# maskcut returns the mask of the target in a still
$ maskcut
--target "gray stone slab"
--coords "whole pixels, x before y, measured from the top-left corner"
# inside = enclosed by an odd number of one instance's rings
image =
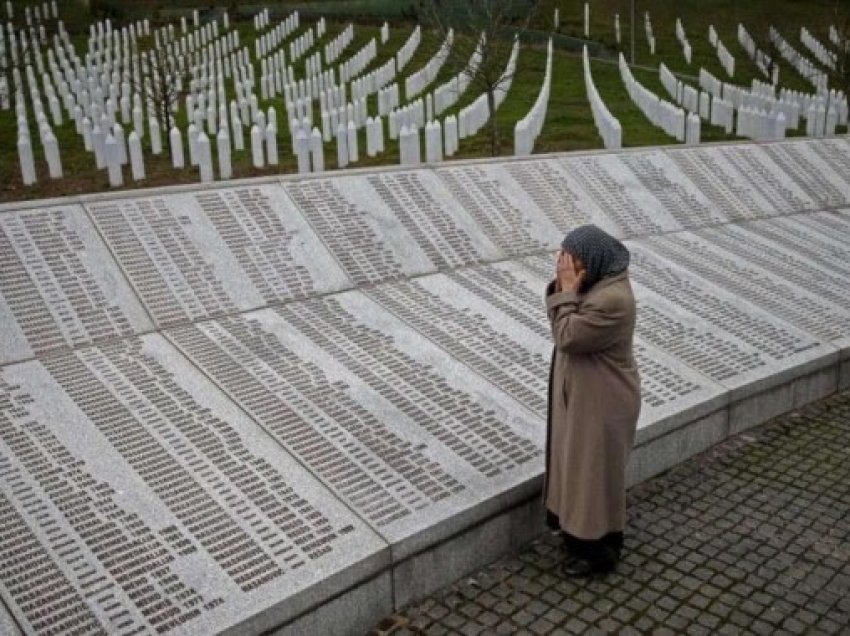
[[[749,236],[754,235],[768,239],[796,256],[804,258],[810,263],[831,275],[850,277],[850,222],[844,231],[833,229],[828,230],[824,227],[817,224],[817,218],[824,216],[841,217],[833,213],[809,213],[772,219],[769,223],[748,223],[739,226],[739,230],[747,232]]]
[[[4,531],[0,539],[0,588],[12,612],[27,633],[52,629],[59,633],[98,631],[119,634],[168,630],[175,634],[212,633],[246,624],[278,625],[370,578],[390,564],[387,545],[157,334],[4,367],[0,373],[4,425],[0,431],[0,498]],[[31,591],[56,595],[33,602]],[[11,569],[25,553],[25,571]]]
[[[573,177],[613,224],[620,228],[620,236],[627,237],[661,233],[680,229],[680,225],[638,179],[634,172],[627,167],[615,154],[599,154],[560,158],[567,172]]]
[[[502,509],[510,500],[528,496],[542,469],[543,421],[357,291],[170,330],[168,336],[281,444],[392,544],[394,561],[421,550]]]
[[[698,188],[690,180],[669,157],[662,149],[617,154],[616,158],[636,177],[641,188],[652,194],[669,216],[682,228],[686,229],[723,223],[728,220],[720,211],[717,205]]]
[[[368,633],[378,620],[389,615],[398,607],[393,605],[393,577],[390,570],[386,570],[374,578],[361,584],[280,628],[269,631],[269,627],[262,624],[253,624],[226,632],[221,636],[243,636],[247,633],[270,633],[276,636],[302,636],[306,635],[345,636]]]
[[[688,458],[702,452],[723,441],[729,435],[728,412],[725,408],[692,420],[677,428],[668,430],[666,434],[657,436],[643,443],[637,443],[630,455],[626,471],[626,483],[628,487],[638,484],[679,464]]]
[[[731,254],[690,232],[685,232],[672,235],[642,239],[638,243],[660,256],[740,298],[742,302],[752,304],[799,329],[807,332],[820,341],[829,342],[840,348],[844,347],[844,340],[850,332],[850,316],[844,309],[808,291],[808,282],[802,286],[790,282],[748,261],[749,254],[742,252]]]
[[[259,185],[236,188],[212,189],[146,198],[116,199],[87,204],[89,211],[139,295],[160,326],[203,319],[350,287],[351,283],[278,185]]]
[[[850,198],[850,173],[841,174],[832,168],[833,163],[825,160],[812,149],[820,145],[821,140],[796,140],[778,144],[765,144],[759,147],[781,170],[788,180],[792,181],[813,200],[818,207],[831,207],[846,204]]]
[[[642,339],[652,343],[672,356],[732,391],[730,397],[733,402],[751,393],[763,390],[767,385],[787,383],[794,374],[801,375],[811,371],[812,367],[834,365],[837,361],[837,349],[825,344],[819,344],[802,352],[785,358],[780,362],[744,341],[670,302],[636,283],[634,287],[638,305],[638,321],[636,333]]]
[[[838,174],[845,185],[850,177],[850,140],[846,137],[828,138],[815,140],[811,140],[807,147],[810,152],[818,156],[825,162],[830,165],[834,172]]]
[[[734,435],[749,429],[775,417],[834,393],[840,385],[840,368],[838,364],[833,364],[800,376],[785,383],[774,386],[760,393],[749,396],[732,404],[729,409],[729,434]]]
[[[756,266],[794,287],[843,309],[850,315],[850,299],[847,276],[824,267],[792,249],[784,246],[755,232],[749,232],[732,224],[721,228],[700,229],[696,234],[698,238],[720,248],[725,254],[746,264]],[[845,333],[850,337],[850,329]]]
[[[551,250],[557,248],[561,237],[575,227],[592,222],[615,236],[621,236],[621,230],[601,210],[568,172],[562,162],[555,158],[541,158],[518,161],[507,161],[492,165],[501,182],[510,184],[511,189],[515,187],[523,192],[526,198],[532,202],[557,230],[547,243]]]
[[[815,209],[818,204],[767,155],[762,148],[768,144],[760,145],[750,144],[724,146],[715,148],[719,161],[724,163],[748,183],[750,187],[769,202],[768,216],[772,216]]]
[[[445,542],[396,564],[393,573],[393,590],[396,606],[401,608],[437,590],[454,582],[477,569],[493,563],[503,555],[514,552],[527,544],[544,532],[545,511],[539,492],[530,499],[515,507],[507,509]]]
[[[772,204],[761,195],[740,172],[730,165],[720,153],[720,148],[697,146],[695,147],[669,147],[662,150],[669,158],[690,181],[697,188],[731,221],[756,218],[775,214]]]
[[[473,291],[456,282],[464,274],[455,272],[452,277],[440,274],[371,289],[367,294],[462,363],[525,405],[542,419],[546,416],[547,385],[552,344],[551,337],[547,335],[545,309],[542,302],[541,285],[532,286],[522,279],[514,274],[509,287],[492,285],[488,288],[480,285]],[[499,272],[505,279],[512,275],[511,268],[503,266],[487,267],[477,270],[485,280],[491,271]],[[510,316],[495,304],[507,302],[514,310]]]
[[[439,168],[435,171],[452,195],[475,220],[482,232],[496,244],[505,254],[516,255],[556,247],[560,236],[580,219],[590,223],[591,216],[602,217],[593,206],[586,211],[578,212],[575,208],[577,199],[573,189],[564,186],[566,180],[559,170],[550,166],[558,163],[554,160],[547,160],[525,170],[511,170],[516,164],[491,163]],[[526,174],[536,176],[539,184],[541,173],[558,180],[560,213],[545,213],[514,178],[515,174]],[[538,198],[546,197],[544,190]]]
[[[284,188],[346,272],[356,284],[373,283],[405,276],[410,276],[482,261],[496,260],[504,256],[483,233],[473,220],[450,195],[436,175],[427,170],[399,170],[357,175],[283,182]]]
[[[22,632],[12,616],[8,611],[4,604],[0,603],[0,634],[3,634],[7,636],[22,636],[23,632]]]
[[[79,346],[106,339],[124,337],[152,329],[152,324],[80,206],[61,206],[18,212],[11,211],[0,214],[0,364]]]
[[[683,275],[674,267],[650,255],[639,246],[631,245],[633,257],[632,274],[634,291],[638,302],[638,335],[676,358],[729,389],[732,402],[772,386],[786,383],[817,368],[834,365],[839,354],[836,348],[777,320],[762,311],[725,294],[709,283]]]

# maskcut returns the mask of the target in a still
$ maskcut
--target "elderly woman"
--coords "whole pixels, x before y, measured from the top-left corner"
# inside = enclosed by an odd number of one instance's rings
[[[554,342],[549,384],[549,409],[544,497],[549,525],[562,531],[569,555],[561,568],[566,575],[577,577],[612,571],[620,557],[625,523],[625,468],[634,439],[640,406],[639,377],[632,349],[636,307],[628,276],[629,252],[623,244],[594,225],[585,225],[566,235],[556,263],[556,276],[546,289],[546,305]]]

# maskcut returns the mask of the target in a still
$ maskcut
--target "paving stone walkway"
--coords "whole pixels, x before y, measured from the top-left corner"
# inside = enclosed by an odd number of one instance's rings
[[[624,557],[615,573],[599,580],[575,581],[562,577],[558,569],[565,553],[555,535],[544,535],[519,554],[501,560],[383,621],[372,634],[593,634],[850,634],[850,392],[843,392],[735,437],[630,491]]]

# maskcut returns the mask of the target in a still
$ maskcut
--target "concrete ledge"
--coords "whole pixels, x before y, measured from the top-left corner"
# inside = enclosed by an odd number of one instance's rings
[[[632,452],[627,470],[626,482],[629,487],[646,480],[667,470],[690,457],[704,451],[728,437],[728,410],[724,408],[652,439],[635,447]]]
[[[348,634],[363,634],[373,627],[376,622],[393,612],[392,591],[392,579],[390,571],[386,570],[376,577],[349,590],[271,633],[281,636],[302,636],[308,634],[320,634],[330,636],[344,636]],[[260,626],[251,625],[238,628],[233,634],[257,633],[266,629],[256,629]]]
[[[836,363],[796,378],[786,383],[734,403],[730,406],[729,421],[729,434],[734,435],[754,427],[768,420],[832,393],[838,389],[840,368],[836,360]]]
[[[540,491],[542,480],[538,480],[538,490],[534,497],[454,536],[393,566],[393,588],[395,607],[402,607],[443,587],[471,572],[530,542],[544,530],[544,514]]]
[[[841,391],[850,388],[850,360],[844,360],[839,363],[839,367],[838,390]]]

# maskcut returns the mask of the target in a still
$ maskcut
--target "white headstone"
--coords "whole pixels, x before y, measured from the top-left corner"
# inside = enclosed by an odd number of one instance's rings
[[[324,155],[323,138],[321,132],[315,127],[310,137],[310,147],[312,166],[312,172],[324,172]]]
[[[98,169],[106,168],[105,135],[99,124],[96,123],[93,128],[91,136],[95,157],[95,164]]]
[[[178,168],[183,168],[185,164],[182,140],[182,135],[179,129],[175,126],[173,126],[169,134],[169,139],[172,159],[173,167]]]
[[[444,139],[445,137],[444,150],[446,156],[453,156],[458,148],[458,129],[457,120],[454,115],[449,115],[444,121]]]
[[[118,154],[121,165],[127,164],[129,160],[127,152],[126,141],[123,127],[118,123],[116,123],[113,128],[113,135],[116,141]]]
[[[426,161],[429,163],[434,163],[442,161],[443,156],[442,145],[442,128],[438,121],[427,123],[425,128],[426,138]]]
[[[130,133],[128,140],[128,145],[132,175],[133,179],[137,181],[145,179],[145,172],[141,140],[139,135],[135,130]]]
[[[251,127],[251,139],[252,159],[254,167],[261,168],[265,165],[263,144],[264,146],[264,140],[257,125],[256,124]]]
[[[123,185],[123,177],[121,167],[121,153],[117,141],[113,135],[109,134],[104,143],[104,151],[109,181],[111,187],[119,187]]]
[[[354,121],[349,121],[347,127],[347,144],[349,157],[349,161],[353,163],[359,161],[358,139],[357,128]]]
[[[421,158],[419,138],[419,132],[415,124],[409,127],[405,125],[401,128],[399,135],[400,153],[400,161],[402,165],[417,165],[421,163]]]
[[[159,156],[162,151],[161,129],[158,121],[156,117],[152,116],[149,119],[149,128],[151,148],[152,154]]]
[[[303,128],[299,128],[296,135],[295,145],[298,169],[298,172],[302,174],[310,172],[310,138],[307,133]]]
[[[209,138],[204,131],[199,131],[197,141],[197,156],[201,182],[206,183],[214,181],[211,152],[211,148]]]
[[[197,142],[199,134],[199,127],[194,122],[189,124],[188,129],[189,162],[193,166],[198,165],[197,148]]]
[[[347,144],[347,127],[341,123],[339,123],[336,136],[337,146],[337,160],[338,168],[345,168],[347,165],[349,160],[349,156]]]
[[[267,151],[267,163],[270,165],[278,165],[279,162],[277,146],[277,129],[275,124],[272,122],[266,126],[265,132]]]
[[[22,174],[22,178],[24,185],[31,185],[36,183],[36,175],[31,140],[24,134],[19,135],[17,145]]]
[[[92,139],[92,126],[91,122],[88,117],[84,117],[82,121],[82,131],[84,146],[85,150],[90,152],[93,150]]]
[[[232,175],[231,149],[229,136],[226,128],[222,127],[219,131],[217,137],[217,147],[220,178],[223,180],[231,179]]]

